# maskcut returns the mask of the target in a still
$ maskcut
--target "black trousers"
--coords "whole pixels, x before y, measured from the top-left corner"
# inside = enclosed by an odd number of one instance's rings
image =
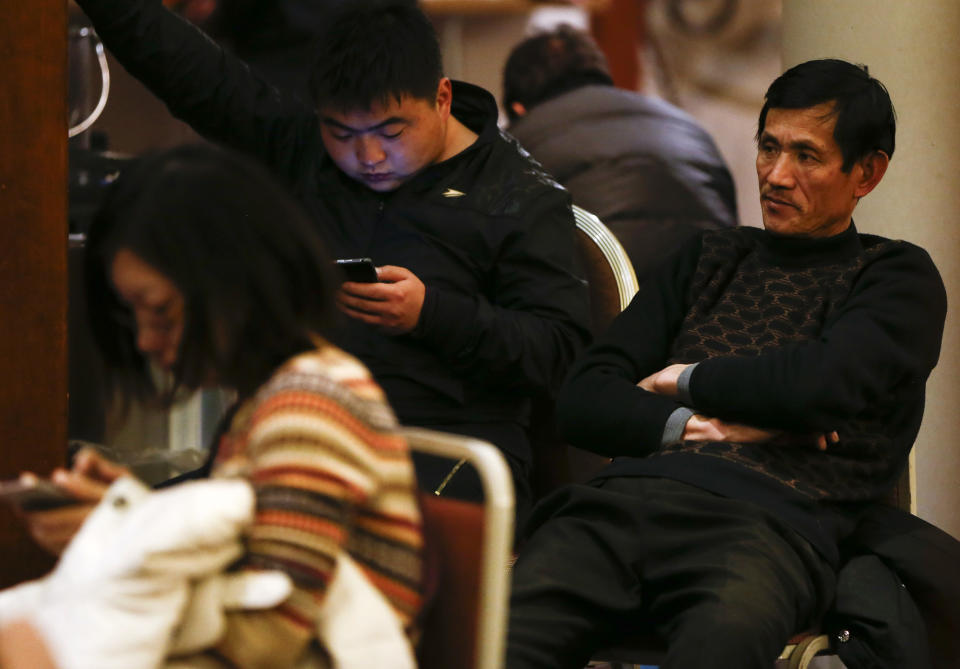
[[[831,601],[836,577],[830,565],[803,539],[756,505],[715,495],[692,486],[665,479],[637,477],[610,479],[587,485],[570,486],[551,495],[535,508],[514,570],[506,667],[510,669],[582,669],[596,650],[638,630],[652,628],[667,640],[669,648],[663,669],[770,669],[791,635],[815,623]]]

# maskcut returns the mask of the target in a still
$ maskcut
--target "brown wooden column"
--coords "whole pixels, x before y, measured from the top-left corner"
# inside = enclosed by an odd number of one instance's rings
[[[591,31],[598,44],[605,53],[615,85],[628,90],[637,90],[640,81],[641,65],[639,57],[639,50],[644,41],[645,27],[645,10],[646,0],[607,0],[597,3],[597,9],[591,14]]]
[[[67,275],[66,28],[67,4],[62,0],[31,0],[27,2],[4,2],[0,15],[0,478],[10,478],[27,468],[45,473],[63,462],[67,435]],[[0,586],[44,573],[52,562],[31,542],[6,504],[0,504]]]

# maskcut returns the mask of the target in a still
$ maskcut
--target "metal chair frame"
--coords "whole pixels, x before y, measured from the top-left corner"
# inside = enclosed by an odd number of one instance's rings
[[[475,469],[480,479],[484,494],[483,507],[483,533],[482,554],[477,557],[479,561],[479,610],[477,616],[475,663],[469,669],[501,669],[504,663],[506,627],[508,615],[509,581],[508,566],[510,562],[513,539],[514,509],[514,492],[511,474],[500,451],[490,443],[478,439],[421,428],[403,428],[401,432],[413,451],[465,462]],[[423,643],[430,643],[431,639],[425,637]]]
[[[600,220],[597,216],[574,204],[572,208],[577,228],[583,232],[594,242],[608,262],[615,277],[620,298],[620,310],[625,309],[638,290],[638,283],[632,263],[624,248],[613,234]]]

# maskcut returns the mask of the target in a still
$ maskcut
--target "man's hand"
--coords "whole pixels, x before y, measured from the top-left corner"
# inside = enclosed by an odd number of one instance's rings
[[[418,323],[425,296],[425,286],[416,275],[406,268],[388,265],[377,268],[379,283],[344,282],[336,296],[338,307],[349,316],[378,327],[390,334],[402,334],[412,331]]]
[[[29,532],[38,545],[54,555],[60,555],[113,481],[122,476],[130,474],[129,470],[108,460],[91,448],[84,448],[76,454],[72,470],[56,469],[51,476],[52,481],[69,492],[81,502],[77,504],[46,511],[23,512],[23,517]]]
[[[700,441],[710,441],[748,443],[764,443],[782,435],[781,431],[758,428],[744,424],[730,422],[697,414],[693,414],[687,422],[683,434],[683,440]]]
[[[803,434],[790,433],[785,431],[760,428],[745,424],[725,421],[717,418],[694,414],[686,423],[681,439],[695,441],[711,441],[741,443],[763,443],[776,440],[778,445],[785,446],[812,447],[822,451],[839,442],[839,434],[835,431],[825,433]],[[674,398],[678,396],[678,378],[689,365],[685,364],[673,364],[648,376],[637,383],[638,387],[656,394]]]
[[[742,443],[764,443],[776,440],[778,446],[812,447],[824,452],[829,446],[839,443],[839,436],[836,430],[828,433],[800,434],[761,428],[739,423],[725,421],[715,418],[694,414],[686,423],[683,435],[683,440],[700,441],[712,441]]]
[[[671,397],[675,397],[678,395],[677,382],[680,375],[689,365],[685,364],[672,364],[663,369],[648,376],[636,384],[643,389],[656,394]]]

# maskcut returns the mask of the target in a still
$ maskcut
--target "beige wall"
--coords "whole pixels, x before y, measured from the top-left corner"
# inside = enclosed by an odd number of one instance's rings
[[[944,278],[950,305],[940,362],[928,385],[928,404],[921,432],[914,450],[917,514],[960,538],[960,394],[957,383],[960,370],[960,321],[957,309],[960,304],[960,236],[957,217],[960,210],[960,113],[960,2],[874,0],[866,12],[862,0],[785,0],[783,16],[783,59],[785,68],[811,58],[836,57],[868,64],[871,73],[887,85],[898,114],[898,132],[895,156],[883,182],[858,208],[854,216],[860,230],[908,240],[928,249]]]

